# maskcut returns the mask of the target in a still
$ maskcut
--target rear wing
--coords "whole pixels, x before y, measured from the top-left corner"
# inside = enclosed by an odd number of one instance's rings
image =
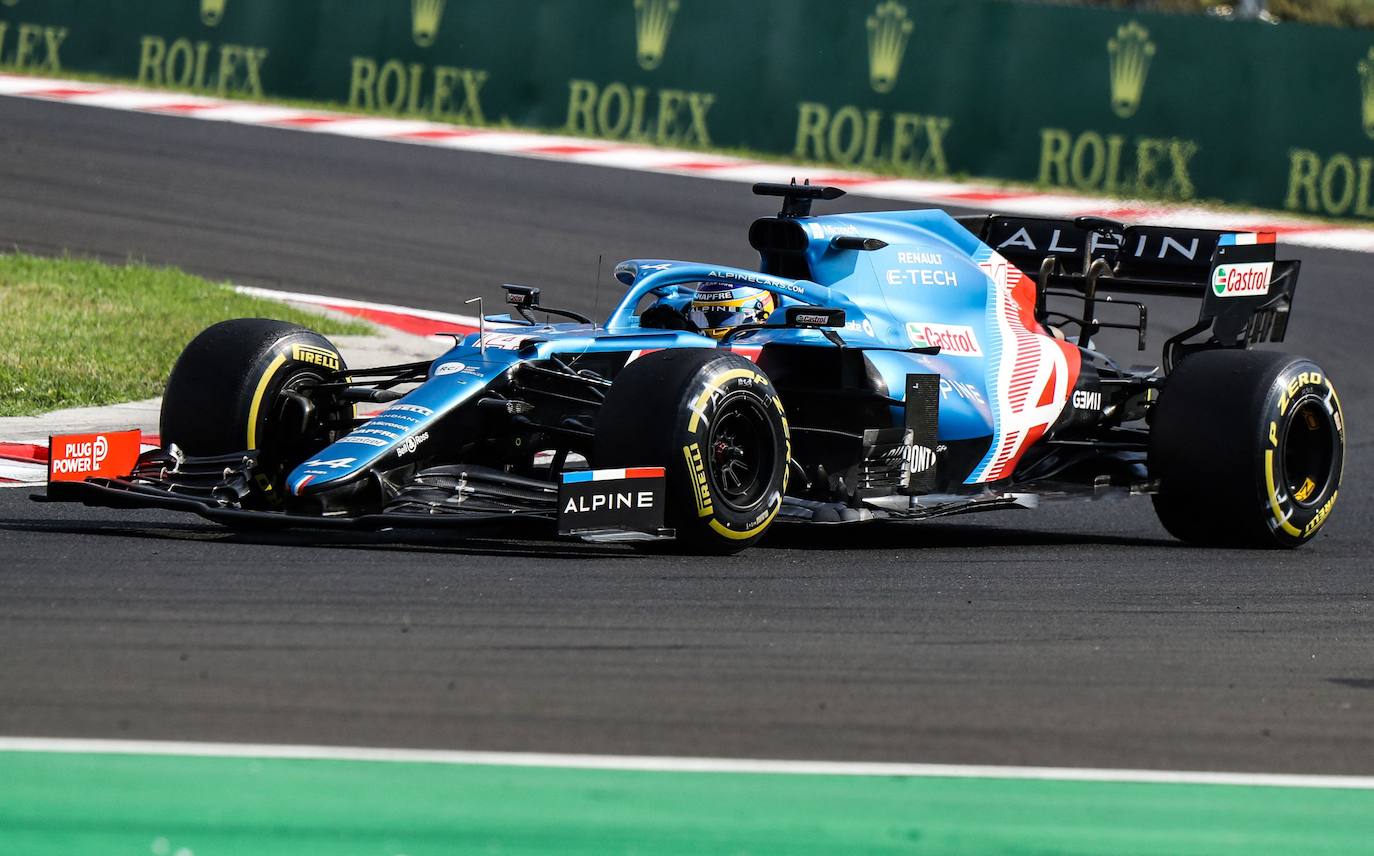
[[[1099,295],[1123,294],[1196,298],[1202,300],[1197,324],[1164,343],[1164,366],[1166,371],[1187,353],[1210,348],[1244,348],[1258,342],[1283,342],[1300,268],[1299,260],[1276,260],[1275,234],[1218,231],[1143,225],[1127,225],[1096,217],[1080,217],[1072,220],[994,215],[958,217],[963,225],[1037,283],[1036,315],[1039,320],[1078,325],[1081,346],[1103,327],[1137,330],[1140,349],[1144,348],[1147,311],[1143,303],[1106,296],[1103,301],[1136,308],[1136,323],[1104,322],[1096,317]],[[1048,297],[1082,299],[1082,317],[1048,310]],[[1207,339],[1189,342],[1206,331]]]

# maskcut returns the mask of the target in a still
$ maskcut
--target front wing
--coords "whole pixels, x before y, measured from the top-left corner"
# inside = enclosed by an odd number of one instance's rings
[[[39,502],[73,502],[113,508],[152,508],[192,513],[211,521],[238,528],[281,529],[289,528],[376,531],[399,529],[517,529],[534,536],[570,536],[593,542],[658,540],[674,538],[673,530],[664,526],[664,471],[660,468],[570,472],[557,484],[479,467],[449,466],[422,470],[398,487],[376,475],[378,492],[386,498],[379,513],[308,513],[272,507],[272,486],[256,471],[256,452],[206,457],[186,456],[174,447],[143,453],[131,465],[113,468],[93,465],[73,478],[55,471],[62,468],[60,455],[54,455],[46,493],[32,497]],[[52,437],[50,449],[65,449],[67,437]]]

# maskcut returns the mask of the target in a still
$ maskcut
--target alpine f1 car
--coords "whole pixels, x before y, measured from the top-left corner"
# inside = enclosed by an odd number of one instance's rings
[[[485,320],[494,327],[455,335],[455,346],[429,363],[350,369],[327,338],[297,326],[258,318],[217,323],[190,343],[172,370],[163,401],[160,449],[114,453],[114,437],[54,437],[54,468],[45,500],[180,509],[235,526],[433,528],[506,522],[587,540],[674,541],[689,552],[733,552],[757,542],[773,525],[913,521],[984,510],[1032,506],[1045,497],[1094,497],[1111,491],[1150,495],[1163,526],[1184,541],[1200,544],[1295,547],[1313,538],[1336,502],[1344,454],[1343,410],[1329,376],[1312,361],[1250,346],[1283,341],[1300,262],[1276,260],[1274,235],[1129,225],[1096,218],[1059,220],[993,215],[956,219],[939,209],[812,216],[813,201],[837,199],[843,190],[797,183],[754,186],[755,194],[782,197],[781,212],[752,223],[748,238],[761,257],[760,271],[656,258],[625,261],[613,273],[627,291],[603,322],[542,305],[537,288],[505,286],[513,314]],[[1145,348],[1146,306],[1120,295],[1193,297],[1201,306],[1196,324],[1165,341],[1159,366],[1128,368],[1094,347],[1104,328],[1133,331]],[[358,405],[385,406],[366,419],[355,416]]]

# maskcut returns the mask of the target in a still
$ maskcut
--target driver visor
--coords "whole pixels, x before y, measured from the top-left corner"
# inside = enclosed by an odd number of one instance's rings
[[[752,305],[747,308],[708,305],[691,307],[688,318],[700,329],[716,329],[736,327],[742,324],[751,323],[755,320],[756,314]]]

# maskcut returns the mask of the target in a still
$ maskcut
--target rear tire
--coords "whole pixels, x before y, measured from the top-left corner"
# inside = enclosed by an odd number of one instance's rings
[[[756,365],[737,355],[713,349],[672,349],[645,354],[625,368],[615,379],[598,417],[594,462],[597,467],[664,466],[666,471],[666,522],[677,530],[676,548],[689,552],[712,554],[735,553],[757,542],[775,519],[785,493],[790,447],[789,431],[782,404],[768,378]]]
[[[259,486],[271,497],[285,471],[329,441],[328,419],[340,414],[301,411],[299,402],[291,398],[290,393],[309,389],[319,382],[336,377],[347,368],[336,347],[326,337],[297,325],[266,319],[236,319],[215,324],[198,335],[184,350],[173,369],[164,394],[161,415],[161,438],[164,446],[173,443],[190,455],[207,456],[258,451]]]
[[[1326,521],[1338,495],[1344,456],[1344,424],[1338,396],[1322,369],[1310,360],[1273,352],[1237,350],[1200,351],[1182,361],[1170,375],[1151,414],[1150,474],[1161,482],[1153,503],[1160,520],[1171,534],[1192,544],[1259,548],[1296,547],[1311,539]]]

